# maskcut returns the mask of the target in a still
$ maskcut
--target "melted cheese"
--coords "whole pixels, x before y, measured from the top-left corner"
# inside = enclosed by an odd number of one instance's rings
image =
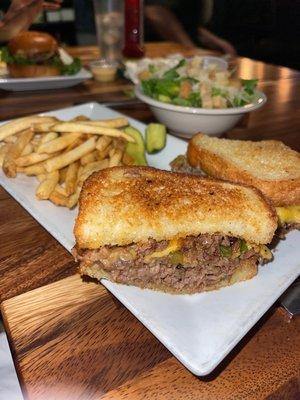
[[[149,255],[147,258],[158,258],[168,256],[169,254],[178,250],[181,248],[181,240],[179,239],[173,239],[171,240],[170,240],[168,245],[165,249],[158,251],[155,252]]]
[[[181,248],[182,244],[182,240],[180,239],[173,239],[171,240],[170,240],[168,245],[165,249],[158,251],[154,252],[146,257],[145,256],[145,261],[148,261],[154,258],[159,258],[167,256],[171,253],[178,251]],[[265,245],[258,245],[250,243],[247,243],[247,245],[248,249],[253,248],[258,254],[259,252],[263,259],[271,260],[273,257],[272,253],[269,248]]]
[[[280,224],[289,223],[300,223],[300,205],[295,205],[297,206],[281,207],[276,207],[276,211],[280,222]]]

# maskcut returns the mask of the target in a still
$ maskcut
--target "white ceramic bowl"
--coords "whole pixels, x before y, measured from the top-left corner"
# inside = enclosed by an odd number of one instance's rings
[[[263,92],[256,90],[256,97],[255,102],[241,107],[237,107],[222,109],[211,109],[197,108],[173,105],[168,103],[161,102],[143,94],[140,86],[136,86],[135,91],[136,97],[149,105],[153,113],[158,121],[167,126],[168,130],[175,135],[186,138],[190,138],[196,133],[201,132],[213,136],[218,136],[234,127],[240,120],[244,114],[258,109],[264,105],[267,99]]]

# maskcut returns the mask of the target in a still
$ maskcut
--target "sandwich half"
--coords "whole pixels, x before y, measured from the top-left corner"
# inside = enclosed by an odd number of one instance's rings
[[[79,210],[74,229],[76,244],[74,251],[76,259],[80,261],[80,273],[97,279],[106,278],[115,282],[174,293],[193,293],[216,289],[244,280],[249,279],[256,275],[258,263],[271,258],[272,254],[265,245],[271,241],[277,225],[277,218],[273,208],[259,191],[243,186],[190,175],[173,173],[148,167],[114,167],[95,173],[87,179],[81,192],[79,204]]]
[[[188,147],[186,165],[194,171],[200,170],[210,177],[252,186],[260,190],[272,203],[275,207],[278,215],[280,231],[284,233],[292,229],[300,229],[300,154],[279,141],[269,140],[256,142],[215,138],[202,134],[197,134],[190,141]]]

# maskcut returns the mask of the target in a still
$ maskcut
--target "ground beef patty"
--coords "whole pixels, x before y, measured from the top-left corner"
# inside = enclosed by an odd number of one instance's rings
[[[150,239],[142,244],[133,244],[125,246],[105,246],[95,250],[83,250],[80,254],[76,254],[76,258],[81,261],[81,270],[84,274],[85,269],[95,265],[109,273],[116,282],[144,287],[148,285],[166,285],[178,289],[192,290],[214,285],[226,278],[230,278],[243,260],[249,259],[256,266],[261,258],[259,253],[247,248],[244,242],[236,238],[224,236],[219,234],[205,234],[197,236],[189,236],[180,240],[180,249],[156,258],[154,253],[167,249],[169,241],[157,241]]]
[[[186,156],[184,155],[178,155],[170,164],[170,165],[172,172],[185,173],[195,175],[205,176],[206,174],[199,168],[194,168],[189,164]]]

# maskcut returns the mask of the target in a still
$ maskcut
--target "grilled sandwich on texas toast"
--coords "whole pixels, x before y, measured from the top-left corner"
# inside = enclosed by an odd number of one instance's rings
[[[190,141],[188,147],[186,164],[189,168],[193,168],[197,171],[201,170],[210,177],[253,186],[260,190],[273,204],[276,208],[279,219],[279,225],[281,234],[291,229],[300,229],[300,154],[279,141],[269,140],[255,142],[251,141],[233,140],[210,137],[203,134],[197,134]],[[178,165],[179,158],[173,165]],[[185,164],[181,159],[181,165]]]
[[[256,276],[258,262],[273,256],[265,245],[271,241],[277,225],[277,219],[274,210],[259,191],[243,186],[190,175],[173,173],[148,167],[116,167],[99,171],[88,178],[84,185],[80,196],[79,211],[74,230],[76,239],[75,256],[80,262],[80,273],[97,279],[106,278],[115,282],[174,293],[192,293],[216,289]]]

